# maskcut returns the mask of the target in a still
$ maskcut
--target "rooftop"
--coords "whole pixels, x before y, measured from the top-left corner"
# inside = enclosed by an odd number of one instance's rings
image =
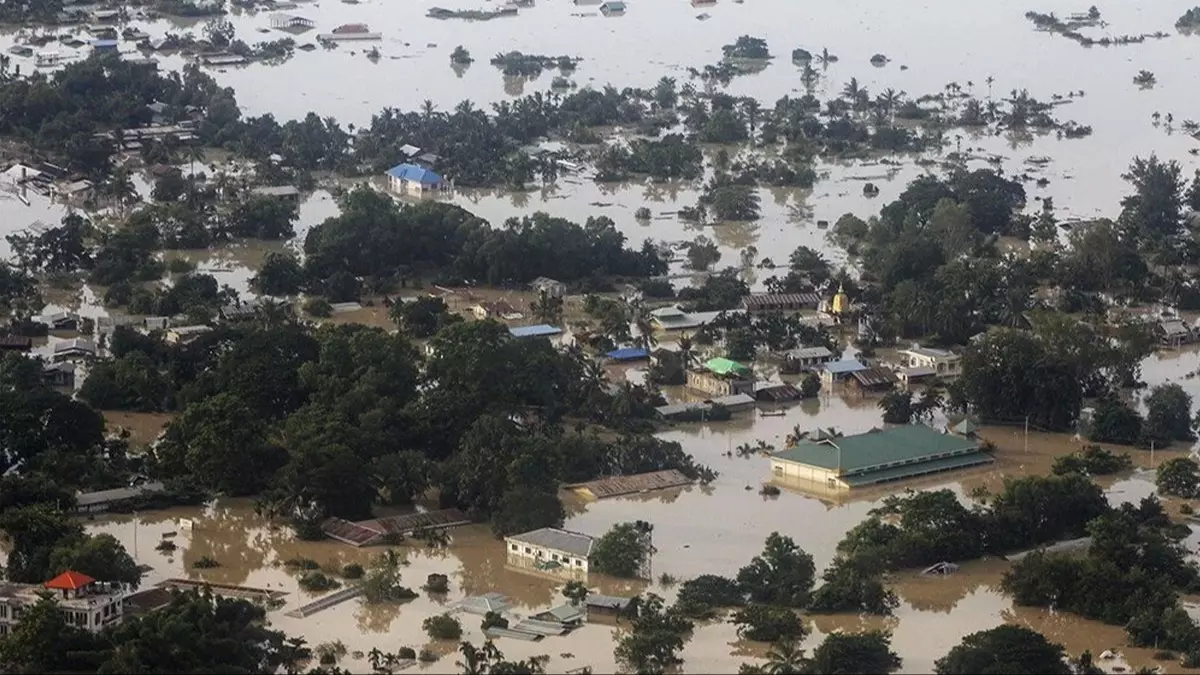
[[[823,346],[815,346],[811,347],[801,347],[790,350],[785,355],[791,358],[800,360],[804,359],[827,358],[833,355],[832,351]]]
[[[704,364],[706,369],[718,375],[725,376],[750,377],[752,373],[749,367],[727,358],[718,357],[709,360]]]
[[[945,350],[916,346],[902,351],[902,353],[935,359],[949,358],[955,356],[955,353]]]
[[[78,590],[97,581],[88,575],[73,571],[68,570],[48,581],[44,585],[47,589],[64,590]]]
[[[544,324],[512,327],[509,330],[511,335],[516,338],[541,337],[549,337],[561,334],[563,332],[561,328]]]
[[[387,171],[388,175],[397,179],[415,182],[425,185],[432,185],[443,182],[443,178],[437,173],[414,164],[404,163],[393,167]]]
[[[606,357],[615,361],[629,361],[645,359],[649,358],[649,350],[638,347],[628,347],[611,351],[606,354]]]
[[[595,542],[594,538],[588,535],[555,528],[542,528],[529,532],[510,536],[505,539],[517,542],[563,552],[585,558],[589,556]]]
[[[785,307],[808,306],[817,307],[821,301],[820,295],[816,293],[752,293],[744,298],[743,303],[748,310],[765,309],[772,309]]]
[[[283,186],[263,186],[252,189],[252,194],[262,196],[275,196],[279,197],[296,196],[300,195],[300,190],[296,186],[288,185]]]
[[[120,488],[91,492],[77,493],[76,498],[76,504],[80,507],[111,503],[135,498],[147,494],[159,493],[165,491],[165,485],[160,482],[148,482],[138,486]]]
[[[868,369],[868,366],[855,359],[846,359],[838,361],[832,362],[824,364],[824,369],[834,375],[845,374],[863,371]]]
[[[872,471],[975,452],[979,446],[975,441],[957,436],[942,433],[923,425],[906,425],[884,430],[874,430],[857,435],[817,440],[804,440],[789,448],[774,455],[777,459],[833,470],[840,470],[840,474],[847,477]]]

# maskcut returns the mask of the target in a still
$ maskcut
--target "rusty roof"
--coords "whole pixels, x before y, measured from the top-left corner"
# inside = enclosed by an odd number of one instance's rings
[[[677,470],[664,470],[655,472],[609,477],[567,486],[572,489],[586,489],[598,499],[602,499],[655,490],[684,486],[694,482]]]

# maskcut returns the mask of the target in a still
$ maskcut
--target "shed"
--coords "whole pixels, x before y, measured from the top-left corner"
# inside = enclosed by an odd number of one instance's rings
[[[743,299],[743,306],[747,312],[753,313],[758,312],[793,312],[807,309],[816,310],[822,301],[818,293],[752,293]]]
[[[873,367],[851,373],[848,383],[863,391],[882,391],[890,389],[897,383],[898,379],[895,373],[888,369],[880,367]]]
[[[90,492],[77,493],[76,498],[76,511],[82,513],[92,513],[106,511],[113,507],[130,502],[146,495],[158,494],[165,491],[165,485],[160,482],[149,482],[137,486]]]
[[[712,405],[719,405],[724,407],[730,411],[734,412],[755,406],[757,400],[748,394],[744,393],[738,393],[711,399]]]
[[[565,489],[576,491],[587,497],[595,499],[602,499],[690,485],[694,481],[676,469],[603,478],[581,483],[564,485]]]

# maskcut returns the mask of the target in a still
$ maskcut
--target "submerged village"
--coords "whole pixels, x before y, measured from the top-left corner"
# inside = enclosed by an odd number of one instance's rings
[[[1192,92],[1200,7],[1174,0],[1147,7],[932,3],[920,8],[858,0],[821,7],[779,0],[443,0],[442,5],[372,1],[151,0],[117,4],[32,0],[0,6],[0,666],[4,672],[571,673],[1163,673],[1200,671],[1200,266],[1200,112]]]

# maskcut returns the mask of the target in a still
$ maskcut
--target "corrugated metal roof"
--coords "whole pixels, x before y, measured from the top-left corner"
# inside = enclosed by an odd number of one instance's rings
[[[754,397],[744,393],[740,393],[712,399],[713,405],[720,405],[729,408],[736,408],[754,405],[756,401]]]
[[[149,482],[138,486],[121,488],[76,494],[76,505],[82,507],[119,501],[135,498],[143,495],[161,492],[166,489],[162,482]]]
[[[815,346],[811,347],[801,347],[785,352],[787,357],[799,360],[805,359],[824,358],[832,357],[833,352],[826,347],[822,346]]]
[[[599,594],[589,594],[585,600],[585,604],[589,607],[593,607],[617,610],[623,609],[628,606],[632,599],[624,597]]]
[[[912,463],[939,458],[946,455],[957,455],[975,451],[978,446],[975,441],[939,432],[924,425],[907,425],[884,430],[874,430],[866,433],[814,442],[805,440],[773,456],[778,459],[833,470],[841,467],[843,476],[884,468],[893,463]]]
[[[387,171],[388,175],[398,179],[416,182],[425,185],[431,185],[443,182],[442,176],[428,169],[409,163],[404,163],[393,167]]]
[[[841,479],[851,487],[858,487],[898,480],[993,463],[993,458],[982,452],[977,451],[969,453],[913,463],[845,477]]]
[[[595,541],[590,535],[554,528],[543,528],[529,532],[510,536],[505,539],[512,541],[564,552],[581,557],[589,556]]]
[[[606,354],[607,358],[618,361],[628,361],[645,359],[649,358],[649,350],[643,348],[631,347],[618,349],[611,351]]]
[[[853,359],[844,359],[846,360],[837,361],[824,364],[824,370],[834,374],[844,374],[858,372],[865,370],[869,367],[857,360]]]
[[[516,338],[537,337],[548,337],[558,335],[563,332],[561,328],[544,324],[512,327],[509,330],[511,335]]]

